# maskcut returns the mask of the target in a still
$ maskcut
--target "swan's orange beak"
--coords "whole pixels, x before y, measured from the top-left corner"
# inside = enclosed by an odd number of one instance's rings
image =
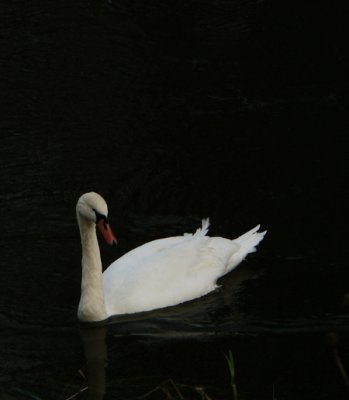
[[[97,223],[97,225],[101,232],[104,238],[108,244],[112,246],[116,246],[117,242],[117,240],[109,225],[108,221],[104,219],[100,219]]]

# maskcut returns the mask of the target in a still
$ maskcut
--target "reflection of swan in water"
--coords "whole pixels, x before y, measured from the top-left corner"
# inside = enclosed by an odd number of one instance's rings
[[[101,321],[113,315],[133,313],[157,309],[175,305],[200,297],[214,290],[217,286],[217,280],[237,266],[248,254],[254,251],[259,242],[263,239],[265,232],[258,232],[259,226],[234,240],[207,236],[209,225],[208,220],[202,220],[202,228],[197,230],[194,234],[189,234],[152,241],[134,249],[117,260],[102,274],[102,268],[99,248],[95,230],[95,225],[99,227],[104,237],[111,245],[116,244],[116,240],[109,226],[107,205],[103,198],[96,193],[86,193],[79,198],[76,208],[82,243],[82,274],[81,295],[78,312],[78,316],[81,321]]]
[[[83,342],[88,374],[88,400],[102,400],[105,394],[106,380],[106,372],[105,372],[107,356],[106,339],[106,327],[84,328],[83,326],[80,331]]]

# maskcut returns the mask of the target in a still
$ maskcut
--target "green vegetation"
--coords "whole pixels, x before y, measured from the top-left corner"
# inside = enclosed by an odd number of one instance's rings
[[[236,400],[238,399],[237,388],[235,378],[235,369],[233,356],[231,350],[229,350],[228,353],[228,355],[225,355],[229,368],[230,376],[230,380],[233,393],[233,399]]]

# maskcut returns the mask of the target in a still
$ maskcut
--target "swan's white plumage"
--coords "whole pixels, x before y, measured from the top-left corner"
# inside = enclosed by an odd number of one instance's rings
[[[258,226],[234,240],[207,236],[209,225],[209,220],[202,220],[202,227],[192,234],[155,240],[136,248],[123,256],[110,265],[103,274],[103,283],[105,310],[105,315],[101,315],[100,318],[93,316],[92,320],[104,319],[114,315],[146,311],[171,306],[200,297],[214,290],[217,286],[217,280],[237,266],[249,253],[254,252],[257,245],[263,238],[266,232],[258,232]],[[91,316],[86,316],[79,319],[91,320]],[[99,252],[98,248],[93,250]]]

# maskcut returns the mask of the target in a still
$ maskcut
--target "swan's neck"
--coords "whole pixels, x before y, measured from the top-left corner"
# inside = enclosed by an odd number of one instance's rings
[[[90,222],[83,219],[77,216],[80,231],[82,247],[82,270],[81,295],[78,310],[78,316],[81,321],[98,321],[106,319],[106,312],[104,300],[104,294],[102,268],[100,253],[96,233],[95,223]]]

